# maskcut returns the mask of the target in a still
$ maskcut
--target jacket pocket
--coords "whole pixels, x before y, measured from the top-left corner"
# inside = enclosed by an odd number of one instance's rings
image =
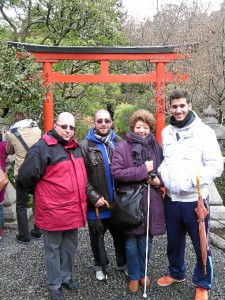
[[[89,154],[89,159],[88,166],[95,166],[99,165],[103,163],[103,159],[101,153],[96,151],[90,151]]]

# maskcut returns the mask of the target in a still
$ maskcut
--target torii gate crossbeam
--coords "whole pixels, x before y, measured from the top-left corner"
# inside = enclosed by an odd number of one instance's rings
[[[165,125],[165,89],[166,83],[175,82],[188,81],[190,77],[186,74],[174,74],[165,71],[165,65],[175,60],[185,59],[185,55],[175,51],[176,46],[150,47],[75,47],[51,46],[9,42],[9,47],[23,48],[34,55],[36,61],[43,64],[44,84],[51,87],[49,94],[44,98],[44,130],[46,131],[52,128],[54,119],[53,102],[53,90],[52,85],[55,83],[61,83],[65,82],[70,83],[155,83],[156,91],[156,137],[159,143],[161,143],[161,132]],[[75,60],[96,61],[100,61],[100,70],[99,74],[64,74],[52,71],[52,65],[62,60]],[[145,74],[109,74],[109,61],[136,61],[138,60],[147,61],[156,65],[156,71]]]

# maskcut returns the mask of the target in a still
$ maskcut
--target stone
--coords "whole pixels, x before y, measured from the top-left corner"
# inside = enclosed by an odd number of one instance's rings
[[[12,182],[9,182],[6,188],[4,198],[4,207],[9,206],[16,202],[16,193],[15,189],[11,183]]]
[[[213,182],[208,186],[209,192],[209,201],[210,205],[223,205],[223,201],[216,187],[214,182]]]
[[[17,225],[16,212],[16,207],[14,203],[13,208],[11,205],[9,208],[11,207],[11,211],[10,209],[8,213],[7,210],[7,208],[4,209],[5,217],[5,222],[4,227],[6,228],[10,228],[17,229]],[[28,222],[31,218],[32,220],[33,212],[32,208],[27,208],[27,212]],[[6,218],[7,217],[9,218]]]
[[[211,232],[210,235],[210,239],[212,244],[217,247],[221,249],[225,250],[225,238],[222,237],[219,233],[215,233]]]

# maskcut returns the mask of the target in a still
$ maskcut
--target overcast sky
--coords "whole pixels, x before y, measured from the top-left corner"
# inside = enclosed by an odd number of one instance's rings
[[[143,18],[147,16],[152,16],[155,12],[157,0],[123,0],[123,4],[125,8],[129,13],[132,16],[136,18]],[[166,3],[176,4],[180,5],[182,1],[189,2],[194,2],[191,0],[158,0],[160,5],[158,6],[168,4]],[[220,9],[220,3],[223,1],[217,0],[211,0],[212,5],[213,9],[217,10]],[[211,1],[207,0],[202,0],[202,2],[210,3],[209,2]]]

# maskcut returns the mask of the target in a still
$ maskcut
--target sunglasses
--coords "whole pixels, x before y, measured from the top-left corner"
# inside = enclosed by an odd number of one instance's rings
[[[67,130],[69,127],[70,131],[71,131],[75,130],[75,126],[63,124],[64,125],[57,124],[56,125],[61,127],[63,130]]]
[[[111,120],[109,119],[99,119],[95,121],[96,123],[101,124],[104,122],[106,124],[112,123],[111,122]]]

